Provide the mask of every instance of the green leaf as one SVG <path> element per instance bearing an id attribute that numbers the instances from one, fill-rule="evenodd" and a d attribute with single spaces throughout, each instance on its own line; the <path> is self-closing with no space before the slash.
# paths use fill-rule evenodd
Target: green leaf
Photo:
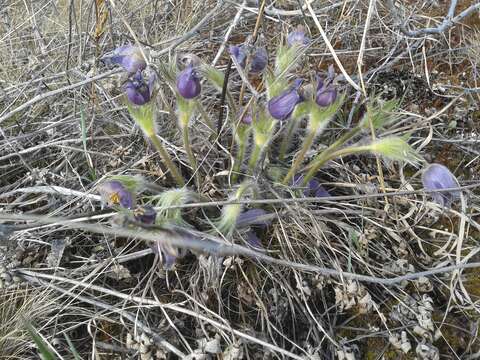
<path id="1" fill-rule="evenodd" d="M 394 113 L 397 108 L 399 104 L 399 101 L 395 99 L 387 101 L 380 105 L 380 100 L 376 99 L 373 104 L 368 104 L 366 113 L 360 121 L 359 126 L 366 129 L 370 129 L 369 119 L 370 119 L 375 130 L 376 129 L 380 128 L 398 119 L 398 115 Z"/>
<path id="2" fill-rule="evenodd" d="M 28 332 L 37 346 L 40 353 L 43 359 L 44 360 L 54 360 L 58 359 L 57 357 L 53 351 L 49 349 L 51 346 L 43 340 L 43 339 L 36 330 L 30 323 L 26 322 L 25 321 L 25 326 Z"/>
<path id="3" fill-rule="evenodd" d="M 69 336 L 65 333 L 64 332 L 64 336 L 69 346 L 69 348 L 75 360 L 82 360 L 82 359 L 75 347 Z"/>
<path id="4" fill-rule="evenodd" d="M 85 114 L 84 109 L 80 109 L 80 123 L 81 127 L 82 139 L 83 148 L 86 160 L 89 170 L 91 178 L 94 182 L 96 179 L 96 175 L 90 155 L 88 154 L 87 147 L 87 131 L 85 119 Z"/>

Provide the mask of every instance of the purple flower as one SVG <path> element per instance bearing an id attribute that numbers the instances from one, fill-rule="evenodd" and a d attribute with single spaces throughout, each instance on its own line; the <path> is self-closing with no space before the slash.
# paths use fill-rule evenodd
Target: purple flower
<path id="1" fill-rule="evenodd" d="M 303 191 L 304 197 L 330 197 L 331 195 L 319 182 L 316 178 L 310 179 L 305 188 L 302 184 L 303 182 L 304 176 L 300 174 L 296 174 L 293 179 L 292 186 L 296 187 L 302 187 Z"/>
<path id="2" fill-rule="evenodd" d="M 258 226 L 265 227 L 271 224 L 271 219 L 261 219 L 269 214 L 265 210 L 261 209 L 252 209 L 243 212 L 238 216 L 236 226 L 238 227 L 242 227 L 254 225 Z"/>
<path id="3" fill-rule="evenodd" d="M 324 80 L 317 76 L 318 82 L 316 93 L 316 97 L 315 99 L 317 104 L 322 107 L 327 107 L 334 103 L 337 97 L 337 91 L 333 83 L 335 75 L 334 69 L 332 65 L 330 65 L 328 71 L 328 77 Z"/>
<path id="4" fill-rule="evenodd" d="M 134 201 L 133 196 L 124 186 L 120 181 L 114 180 L 106 181 L 99 185 L 98 190 L 101 196 L 103 203 L 110 207 L 117 206 L 124 207 L 122 208 L 132 209 L 134 205 Z"/>
<path id="5" fill-rule="evenodd" d="M 131 73 L 135 73 L 140 70 L 141 71 L 146 68 L 146 63 L 144 58 L 141 52 L 140 48 L 130 45 L 126 45 L 118 48 L 114 50 L 112 55 L 104 57 L 103 59 L 106 63 L 110 62 L 122 66 L 127 72 Z"/>
<path id="6" fill-rule="evenodd" d="M 229 47 L 229 51 L 232 56 L 234 56 L 239 65 L 243 68 L 245 68 L 246 64 L 247 53 L 245 50 L 245 46 L 243 45 L 238 46 L 236 45 L 232 45 Z"/>
<path id="7" fill-rule="evenodd" d="M 297 79 L 295 82 L 294 86 L 280 94 L 281 95 L 276 96 L 269 100 L 268 105 L 268 109 L 271 116 L 275 119 L 280 120 L 284 120 L 288 119 L 294 110 L 297 104 L 303 101 L 303 99 L 298 90 L 303 80 Z"/>
<path id="8" fill-rule="evenodd" d="M 177 77 L 176 83 L 178 92 L 183 98 L 188 99 L 192 99 L 196 97 L 200 94 L 201 90 L 201 86 L 200 79 L 196 70 L 191 64 L 185 68 Z"/>
<path id="9" fill-rule="evenodd" d="M 147 224 L 154 224 L 156 219 L 157 214 L 155 210 L 152 206 L 148 205 L 143 205 L 145 206 L 140 206 L 135 209 L 134 212 L 134 217 L 136 221 Z"/>
<path id="10" fill-rule="evenodd" d="M 153 92 L 154 84 L 156 77 L 154 72 L 150 77 L 147 84 L 144 79 L 141 71 L 139 70 L 129 79 L 128 79 L 124 85 L 124 89 L 127 97 L 130 102 L 136 105 L 140 106 L 148 103 L 151 99 Z"/>
<path id="11" fill-rule="evenodd" d="M 306 46 L 310 43 L 310 39 L 306 36 L 305 32 L 302 26 L 298 26 L 297 29 L 289 33 L 287 37 L 287 43 L 289 47 L 296 46 Z"/>
<path id="12" fill-rule="evenodd" d="M 267 65 L 268 61 L 268 54 L 265 47 L 256 47 L 254 52 L 250 60 L 250 72 L 255 73 L 259 73 L 264 70 Z M 229 51 L 235 58 L 240 66 L 244 69 L 246 65 L 247 55 L 247 50 L 246 45 L 242 45 L 238 46 L 230 46 Z"/>
<path id="13" fill-rule="evenodd" d="M 422 180 L 423 186 L 426 191 L 446 189 L 449 188 L 454 188 L 459 186 L 458 181 L 448 168 L 443 165 L 434 163 L 429 165 L 424 171 L 422 175 Z M 449 208 L 452 202 L 460 196 L 460 191 L 449 191 L 447 192 L 439 192 L 431 193 L 433 200 L 442 206 Z"/>

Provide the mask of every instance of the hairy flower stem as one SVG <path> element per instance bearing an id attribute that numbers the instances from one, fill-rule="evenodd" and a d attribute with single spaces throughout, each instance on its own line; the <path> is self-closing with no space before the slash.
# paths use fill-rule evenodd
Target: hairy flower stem
<path id="1" fill-rule="evenodd" d="M 234 182 L 235 183 L 237 179 L 240 174 L 241 166 L 242 165 L 246 150 L 247 146 L 247 142 L 246 139 L 241 140 L 243 141 L 239 141 L 239 146 L 238 151 L 236 155 L 236 157 L 234 161 L 234 167 L 232 173 L 232 182 Z"/>
<path id="2" fill-rule="evenodd" d="M 308 150 L 310 149 L 316 136 L 316 129 L 311 129 L 308 134 L 303 143 L 302 149 L 300 151 L 296 157 L 289 171 L 285 177 L 282 182 L 284 185 L 288 184 L 289 180 L 295 175 L 298 170 L 299 167 L 302 163 Z"/>
<path id="3" fill-rule="evenodd" d="M 249 174 L 253 174 L 255 167 L 256 166 L 260 156 L 262 149 L 263 146 L 257 143 L 256 142 L 252 153 L 250 157 L 248 171 Z"/>
<path id="4" fill-rule="evenodd" d="M 190 165 L 191 165 L 193 172 L 196 184 L 197 189 L 200 189 L 201 181 L 200 182 L 200 177 L 198 171 L 196 158 L 194 154 L 190 145 L 188 126 L 187 124 L 186 124 L 182 126 L 182 136 L 185 150 L 186 150 Z"/>
<path id="5" fill-rule="evenodd" d="M 356 147 L 349 147 L 335 151 L 331 151 L 327 153 L 326 151 L 322 152 L 323 157 L 318 159 L 318 168 L 325 164 L 325 163 L 329 161 L 343 156 L 370 152 L 372 148 L 369 146 L 360 146 Z M 309 179 L 316 173 L 314 171 L 312 176 L 311 174 L 312 168 L 305 177 Z M 303 186 L 307 186 L 305 180 L 303 180 Z"/>
<path id="6" fill-rule="evenodd" d="M 333 143 L 326 149 L 320 153 L 307 165 L 308 171 L 306 175 L 304 176 L 302 185 L 305 186 L 308 184 L 308 181 L 315 176 L 319 168 L 325 164 L 329 159 L 329 155 L 333 152 L 339 147 L 341 146 L 360 132 L 361 128 L 357 126 L 349 131 L 343 135 Z"/>
<path id="7" fill-rule="evenodd" d="M 290 144 L 291 144 L 292 138 L 298 126 L 299 122 L 292 118 L 288 125 L 287 131 L 282 140 L 279 151 L 279 160 L 282 161 L 284 160 Z"/>
<path id="8" fill-rule="evenodd" d="M 178 185 L 183 187 L 186 184 L 179 170 L 175 164 L 174 164 L 165 148 L 156 134 L 150 134 L 149 137 L 152 143 L 158 152 L 163 162 L 167 168 Z"/>
<path id="9" fill-rule="evenodd" d="M 372 147 L 368 145 L 365 145 L 361 146 L 357 146 L 344 148 L 334 152 L 330 153 L 330 154 L 326 159 L 326 161 L 341 157 L 343 156 L 370 152 L 372 149 Z"/>

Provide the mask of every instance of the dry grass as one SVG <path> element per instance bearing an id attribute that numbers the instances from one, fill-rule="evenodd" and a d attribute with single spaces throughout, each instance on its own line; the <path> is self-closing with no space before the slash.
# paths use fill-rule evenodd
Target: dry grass
<path id="1" fill-rule="evenodd" d="M 27 318 L 64 359 L 73 358 L 64 334 L 70 338 L 83 358 L 117 359 L 124 358 L 158 359 L 179 357 L 231 359 L 309 358 L 316 359 L 439 359 L 475 359 L 480 353 L 478 334 L 480 283 L 478 269 L 436 275 L 391 286 L 349 280 L 237 256 L 217 257 L 190 252 L 177 263 L 174 270 L 164 271 L 143 241 L 50 224 L 15 231 L 2 245 L 3 284 L 10 286 L 0 291 L 0 358 L 39 358 L 19 316 Z M 258 11 L 250 0 L 225 42 L 225 36 L 242 4 L 228 1 L 191 38 L 172 47 L 182 36 L 204 19 L 217 3 L 213 1 L 179 0 L 10 2 L 0 8 L 0 118 L 33 99 L 40 99 L 0 123 L 0 213 L 71 217 L 105 225 L 112 214 L 101 210 L 94 193 L 97 183 L 111 175 L 142 175 L 149 183 L 145 198 L 172 187 L 159 165 L 159 159 L 127 113 L 121 94 L 122 74 L 117 73 L 82 86 L 70 86 L 110 70 L 97 60 L 105 53 L 135 38 L 147 49 L 153 66 L 159 69 L 188 52 L 211 64 L 222 45 L 240 43 L 253 32 Z M 370 1 L 324 0 L 311 3 L 346 73 L 357 85 L 362 74 L 366 93 L 386 99 L 401 98 L 400 120 L 385 129 L 384 134 L 411 134 L 412 143 L 428 161 L 446 164 L 464 185 L 479 183 L 480 163 L 478 57 L 480 45 L 478 11 L 440 34 L 407 39 L 399 30 L 399 20 L 382 0 L 372 3 L 368 33 L 364 32 Z M 454 264 L 460 256 L 463 261 L 478 261 L 480 197 L 475 189 L 467 194 L 467 207 L 444 211 L 418 194 L 370 198 L 357 195 L 382 193 L 375 158 L 355 156 L 333 161 L 321 170 L 319 177 L 333 195 L 352 195 L 351 200 L 268 204 L 263 208 L 278 215 L 261 238 L 268 255 L 276 258 L 383 278 Z M 259 32 L 271 55 L 293 25 L 305 24 L 314 40 L 298 73 L 308 78 L 335 62 L 307 8 L 300 12 L 298 0 L 268 2 Z M 232 134 L 227 120 L 218 147 L 201 117 L 191 127 L 192 145 L 198 157 L 202 183 L 199 193 L 208 201 L 227 200 L 232 192 L 227 176 Z M 449 6 L 430 1 L 399 1 L 397 12 L 414 28 L 439 25 Z M 175 105 L 170 87 L 162 83 L 165 102 L 160 101 L 159 132 L 176 162 L 188 167 L 188 159 L 175 123 L 165 104 Z M 419 174 L 407 164 L 381 163 L 386 191 L 421 189 Z M 358 94 L 344 78 L 340 85 L 349 98 L 343 111 L 321 138 L 318 148 L 330 143 L 344 128 L 358 121 L 358 112 L 348 112 Z M 193 207 L 183 211 L 183 218 L 197 230 L 205 230 L 220 211 L 220 207 Z M 220 94 L 205 84 L 202 103 L 215 124 L 220 106 Z M 285 196 L 263 178 L 258 178 L 259 199 Z M 236 100 L 243 82 L 233 69 L 229 87 Z M 224 72 L 229 57 L 222 52 L 215 66 Z M 245 234 L 237 231 L 229 240 L 243 245 Z M 363 64 L 359 73 L 358 61 L 363 42 Z M 55 95 L 42 98 L 42 94 L 66 88 Z M 402 347 L 413 347 L 406 355 L 397 348 Z M 456 12 L 468 6 L 462 1 Z"/>

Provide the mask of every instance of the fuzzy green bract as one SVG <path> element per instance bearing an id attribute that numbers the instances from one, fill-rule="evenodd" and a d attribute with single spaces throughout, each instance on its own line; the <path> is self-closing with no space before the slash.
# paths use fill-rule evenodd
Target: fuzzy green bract
<path id="1" fill-rule="evenodd" d="M 199 197 L 195 192 L 194 192 L 184 188 L 179 189 L 174 189 L 165 191 L 151 199 L 152 203 L 156 204 L 159 208 L 157 212 L 158 220 L 169 223 L 170 222 L 178 225 L 180 224 L 184 225 L 186 224 L 182 218 L 182 208 L 175 208 L 176 206 L 180 206 L 192 201 Z"/>
<path id="2" fill-rule="evenodd" d="M 222 212 L 220 217 L 215 224 L 217 231 L 225 236 L 230 236 L 235 228 L 237 227 L 237 222 L 238 218 L 242 211 L 243 207 L 241 204 L 229 204 L 222 207 Z M 244 197 L 247 190 L 251 190 L 253 184 L 249 181 L 242 183 L 235 193 L 230 199 L 232 201 L 236 201 L 240 200 Z"/>
<path id="3" fill-rule="evenodd" d="M 145 104 L 141 106 L 137 106 L 127 102 L 127 107 L 131 115 L 137 124 L 148 137 L 151 137 L 156 135 L 155 111 L 155 106 L 153 101 Z"/>
<path id="4" fill-rule="evenodd" d="M 404 161 L 414 165 L 422 161 L 421 157 L 403 138 L 397 137 L 388 137 L 373 141 L 369 146 L 370 151 L 376 154 L 380 155 L 389 159 L 394 160 Z"/>
<path id="5" fill-rule="evenodd" d="M 337 113 L 342 105 L 344 100 L 344 95 L 339 97 L 338 97 L 334 103 L 326 107 L 322 107 L 318 106 L 315 102 L 309 102 L 309 116 L 310 114 L 309 128 L 315 131 L 319 135 L 325 128 L 334 117 Z"/>

